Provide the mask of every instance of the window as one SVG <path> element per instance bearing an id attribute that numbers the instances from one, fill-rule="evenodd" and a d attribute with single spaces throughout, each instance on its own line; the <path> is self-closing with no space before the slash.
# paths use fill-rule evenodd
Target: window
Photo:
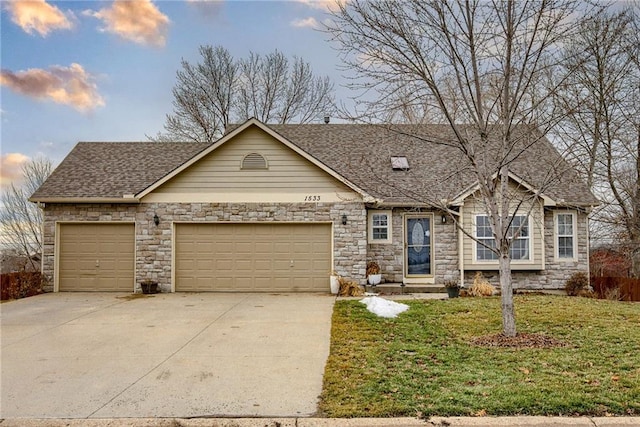
<path id="1" fill-rule="evenodd" d="M 509 218 L 511 222 L 509 227 L 508 236 L 513 238 L 510 250 L 510 256 L 512 260 L 530 260 L 530 244 L 529 221 L 528 217 L 523 215 L 517 215 Z M 478 261 L 491 261 L 499 259 L 497 254 L 491 250 L 497 246 L 492 232 L 488 215 L 476 215 L 476 222 L 476 259 Z"/>
<path id="2" fill-rule="evenodd" d="M 368 220 L 369 218 L 369 243 L 391 243 L 391 238 L 392 230 L 391 225 L 392 218 L 391 211 L 369 211 Z"/>
<path id="3" fill-rule="evenodd" d="M 265 158 L 261 154 L 257 153 L 251 153 L 242 158 L 241 169 L 267 169 L 267 162 Z"/>
<path id="4" fill-rule="evenodd" d="M 575 259 L 575 254 L 574 250 L 575 246 L 575 234 L 574 220 L 575 218 L 573 213 L 568 212 L 558 213 L 555 214 L 556 234 L 556 256 L 560 259 Z"/>

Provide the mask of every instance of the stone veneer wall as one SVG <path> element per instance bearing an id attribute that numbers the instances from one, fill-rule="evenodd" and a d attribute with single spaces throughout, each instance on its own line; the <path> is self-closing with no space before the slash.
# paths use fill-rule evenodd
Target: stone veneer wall
<path id="1" fill-rule="evenodd" d="M 545 270 L 535 271 L 524 271 L 512 270 L 513 289 L 536 290 L 563 290 L 567 279 L 576 272 L 584 272 L 589 276 L 589 262 L 588 217 L 586 213 L 578 211 L 571 211 L 577 214 L 577 228 L 576 232 L 577 240 L 577 260 L 555 261 L 554 210 L 545 208 L 544 225 L 545 251 Z M 500 289 L 498 271 L 482 271 L 484 277 L 488 279 L 490 283 Z M 465 271 L 465 287 L 472 286 L 476 271 Z"/>
<path id="2" fill-rule="evenodd" d="M 119 204 L 47 204 L 44 211 L 43 273 L 52 279 L 54 275 L 55 257 L 55 222 L 78 222 L 82 221 L 103 222 L 135 222 L 136 261 L 136 288 L 141 280 L 148 278 L 157 280 L 165 293 L 171 290 L 172 238 L 173 222 L 263 222 L 275 221 L 298 222 L 332 222 L 334 231 L 333 242 L 333 267 L 340 275 L 352 278 L 364 285 L 366 266 L 366 211 L 362 203 L 345 202 L 332 204 L 322 203 L 259 204 L 255 203 L 179 203 Z M 157 227 L 153 222 L 154 213 L 158 215 L 160 223 Z M 341 220 L 344 213 L 347 217 L 347 224 L 343 226 Z M 52 282 L 47 291 L 54 291 Z"/>
<path id="3" fill-rule="evenodd" d="M 435 285 L 443 285 L 445 281 L 459 279 L 459 270 L 457 232 L 456 228 L 450 219 L 444 225 L 441 221 L 441 213 L 429 211 L 419 212 L 401 208 L 393 208 L 392 213 L 392 244 L 367 244 L 367 261 L 377 261 L 381 268 L 384 283 L 403 283 L 404 255 L 404 214 L 433 214 L 433 228 L 434 238 L 432 252 L 432 258 L 434 262 L 434 279 Z"/>

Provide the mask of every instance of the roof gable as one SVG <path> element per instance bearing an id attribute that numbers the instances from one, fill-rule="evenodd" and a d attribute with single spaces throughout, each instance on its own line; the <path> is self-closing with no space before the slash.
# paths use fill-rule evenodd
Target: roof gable
<path id="1" fill-rule="evenodd" d="M 285 147 L 288 152 L 294 153 L 298 157 L 308 163 L 307 167 L 312 166 L 320 170 L 349 189 L 359 194 L 366 199 L 370 199 L 369 195 L 356 185 L 349 181 L 301 148 L 281 136 L 266 125 L 255 119 L 251 119 L 226 134 L 219 140 L 190 159 L 142 191 L 136 194 L 135 198 L 142 199 L 160 190 L 170 182 L 179 180 L 181 176 L 189 174 L 189 170 L 196 167 L 204 161 L 211 159 L 213 154 L 226 151 L 226 147 L 233 145 L 238 141 L 242 140 L 242 136 L 254 130 L 258 130 L 267 135 L 269 140 L 281 148 Z M 241 169 L 241 158 L 230 159 L 230 167 L 235 170 Z M 243 154 L 253 154 L 253 149 L 246 147 Z M 294 184 L 298 178 L 291 177 L 289 184 Z M 261 178 L 269 178 L 267 173 Z M 217 184 L 213 180 L 212 185 Z M 339 188 L 343 191 L 347 188 Z"/>

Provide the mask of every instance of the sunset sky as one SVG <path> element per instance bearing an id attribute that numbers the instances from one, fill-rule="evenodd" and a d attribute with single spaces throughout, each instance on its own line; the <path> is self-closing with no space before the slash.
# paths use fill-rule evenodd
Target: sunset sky
<path id="1" fill-rule="evenodd" d="M 331 76 L 339 93 L 342 82 L 337 53 L 326 40 L 327 35 L 317 30 L 326 16 L 328 1 L 301 0 L 293 1 L 153 1 L 145 0 L 123 1 L 89 1 L 1 0 L 1 105 L 1 170 L 3 187 L 19 175 L 20 165 L 31 157 L 46 156 L 57 165 L 78 141 L 139 141 L 162 130 L 166 114 L 172 111 L 172 87 L 182 58 L 194 63 L 200 59 L 198 49 L 203 44 L 222 45 L 236 57 L 246 57 L 250 51 L 263 54 L 279 49 L 288 57 L 296 55 L 310 62 L 315 73 Z"/>

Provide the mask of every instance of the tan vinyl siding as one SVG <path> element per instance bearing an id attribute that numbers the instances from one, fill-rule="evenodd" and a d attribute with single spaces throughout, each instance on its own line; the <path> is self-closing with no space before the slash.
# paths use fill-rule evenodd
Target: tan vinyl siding
<path id="1" fill-rule="evenodd" d="M 542 206 L 539 202 L 531 209 L 531 203 L 524 203 L 518 210 L 517 215 L 525 215 L 529 214 L 529 221 L 531 245 L 530 246 L 532 255 L 529 260 L 512 260 L 512 270 L 539 270 L 544 269 L 545 265 L 544 258 L 544 244 L 543 235 L 544 231 L 543 216 L 543 210 Z M 475 251 L 476 241 L 465 235 L 463 238 L 463 248 L 464 264 L 465 270 L 498 270 L 498 261 L 475 261 Z M 481 200 L 473 195 L 466 199 L 462 209 L 464 229 L 470 234 L 475 236 L 476 215 L 482 215 L 486 214 Z M 515 203 L 512 207 L 511 214 L 515 209 Z"/>
<path id="2" fill-rule="evenodd" d="M 355 193 L 344 184 L 333 177 L 257 127 L 251 127 L 232 140 L 212 152 L 144 198 L 144 202 L 161 201 L 183 201 L 187 198 L 199 199 L 205 194 L 208 201 L 245 201 L 249 202 L 270 201 L 297 201 L 304 202 L 307 196 L 321 196 L 319 201 L 338 201 L 347 197 L 354 197 Z M 255 153 L 263 156 L 266 162 L 267 168 L 241 168 L 244 157 Z"/>

